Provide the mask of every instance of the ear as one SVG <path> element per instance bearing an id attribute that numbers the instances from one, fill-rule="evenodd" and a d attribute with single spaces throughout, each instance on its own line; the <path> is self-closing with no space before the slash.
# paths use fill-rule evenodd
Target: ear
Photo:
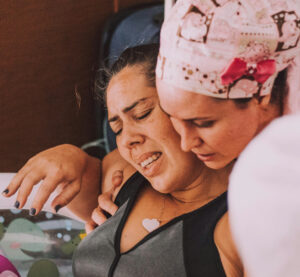
<path id="1" fill-rule="evenodd" d="M 267 109 L 269 106 L 271 98 L 271 94 L 267 94 L 269 95 L 262 96 L 260 99 L 259 104 L 262 109 Z"/>

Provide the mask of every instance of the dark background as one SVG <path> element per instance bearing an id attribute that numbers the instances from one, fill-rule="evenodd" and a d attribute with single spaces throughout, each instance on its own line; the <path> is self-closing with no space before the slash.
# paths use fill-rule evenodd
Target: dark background
<path id="1" fill-rule="evenodd" d="M 79 146 L 96 138 L 93 93 L 93 79 L 97 63 L 101 33 L 105 20 L 114 13 L 114 0 L 40 0 L 36 1 L 28 0 L 0 0 L 0 172 L 15 172 L 33 155 L 42 150 L 63 143 L 71 143 Z M 119 10 L 140 4 L 158 2 L 154 0 L 119 0 Z"/>

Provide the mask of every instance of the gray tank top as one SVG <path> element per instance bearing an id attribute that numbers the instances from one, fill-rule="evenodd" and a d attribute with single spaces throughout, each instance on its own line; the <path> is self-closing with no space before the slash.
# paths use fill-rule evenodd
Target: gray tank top
<path id="1" fill-rule="evenodd" d="M 169 222 L 150 233 L 127 252 L 120 254 L 120 244 L 121 234 L 127 218 L 132 208 L 137 195 L 142 186 L 149 185 L 146 179 L 137 172 L 129 179 L 119 192 L 116 202 L 120 207 L 117 213 L 85 238 L 77 248 L 73 258 L 73 272 L 76 277 L 183 277 L 195 276 L 212 277 L 226 277 L 219 254 L 213 239 L 214 228 L 217 222 L 227 209 L 227 205 L 226 192 L 202 207 L 194 211 L 175 218 Z"/>

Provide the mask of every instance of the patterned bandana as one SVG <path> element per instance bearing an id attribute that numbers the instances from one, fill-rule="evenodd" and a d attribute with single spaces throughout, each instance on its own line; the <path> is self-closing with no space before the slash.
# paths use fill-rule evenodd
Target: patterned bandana
<path id="1" fill-rule="evenodd" d="M 288 67 L 300 53 L 300 0 L 178 0 L 162 27 L 160 52 L 156 70 L 157 78 L 182 89 L 218 98 L 249 98 L 256 94 L 266 95 L 271 93 L 274 81 L 279 71 Z"/>

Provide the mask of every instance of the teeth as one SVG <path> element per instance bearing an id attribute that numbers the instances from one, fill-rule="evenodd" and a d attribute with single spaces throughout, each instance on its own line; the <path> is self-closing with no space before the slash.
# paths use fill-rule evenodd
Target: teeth
<path id="1" fill-rule="evenodd" d="M 148 165 L 155 161 L 159 158 L 161 154 L 159 153 L 155 154 L 153 154 L 153 155 L 142 162 L 141 163 L 140 165 L 144 168 Z"/>

